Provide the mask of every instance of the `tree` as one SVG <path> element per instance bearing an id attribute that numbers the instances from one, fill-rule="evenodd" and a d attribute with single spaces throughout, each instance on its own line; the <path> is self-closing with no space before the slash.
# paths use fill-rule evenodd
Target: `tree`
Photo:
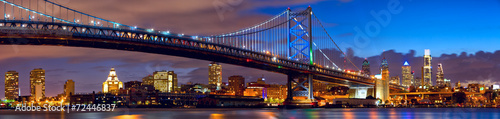
<path id="1" fill-rule="evenodd" d="M 367 99 L 377 99 L 375 98 L 371 95 L 370 95 L 365 98 Z"/>
<path id="2" fill-rule="evenodd" d="M 459 103 L 460 104 L 465 102 L 466 100 L 466 94 L 463 92 L 456 92 L 452 94 L 453 100 L 455 103 Z"/>

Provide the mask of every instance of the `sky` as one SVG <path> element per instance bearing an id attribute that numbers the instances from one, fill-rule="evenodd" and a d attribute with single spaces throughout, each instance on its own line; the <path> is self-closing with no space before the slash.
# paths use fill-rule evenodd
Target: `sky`
<path id="1" fill-rule="evenodd" d="M 285 0 L 154 0 L 53 0 L 52 1 L 89 14 L 128 25 L 195 35 L 207 35 L 224 33 L 234 31 L 257 24 L 289 8 L 293 10 L 302 10 L 311 6 L 315 15 L 319 18 L 335 41 L 345 51 L 350 48 L 348 55 L 359 68 L 366 57 L 371 63 L 371 72 L 379 73 L 378 68 L 383 57 L 388 58 L 391 76 L 400 76 L 402 63 L 407 59 L 418 77 L 423 60 L 424 49 L 430 49 L 433 57 L 433 67 L 437 67 L 437 63 L 443 63 L 446 78 L 452 79 L 453 83 L 457 81 L 466 82 L 477 82 L 491 84 L 499 84 L 500 72 L 500 22 L 500 0 L 456 0 L 452 2 L 443 0 Z M 208 61 L 171 56 L 136 52 L 89 48 L 84 48 L 57 46 L 40 46 L 0 45 L 0 72 L 6 72 L 10 70 L 18 71 L 20 76 L 21 95 L 29 95 L 29 71 L 35 68 L 42 68 L 46 70 L 46 94 L 51 97 L 61 93 L 64 83 L 67 79 L 73 79 L 76 84 L 76 93 L 83 93 L 101 90 L 102 81 L 105 81 L 111 67 L 115 67 L 119 78 L 122 82 L 138 80 L 158 70 L 173 70 L 178 74 L 179 84 L 190 82 L 208 83 Z M 266 82 L 285 84 L 286 75 L 226 64 L 223 64 L 223 83 L 232 75 L 241 75 L 245 77 L 247 82 L 253 81 L 262 76 L 266 77 Z M 348 69 L 353 67 L 347 64 L 342 64 L 344 58 L 340 56 L 332 56 L 338 65 L 345 65 Z M 0 80 L 0 89 L 4 88 L 4 82 Z M 5 95 L 0 91 L 0 99 Z"/>

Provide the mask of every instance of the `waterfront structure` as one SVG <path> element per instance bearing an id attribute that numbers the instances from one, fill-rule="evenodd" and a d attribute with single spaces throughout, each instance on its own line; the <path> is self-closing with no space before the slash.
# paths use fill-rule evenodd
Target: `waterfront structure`
<path id="1" fill-rule="evenodd" d="M 119 80 L 117 76 L 116 72 L 114 68 L 111 68 L 110 72 L 106 81 L 104 82 L 103 83 L 102 92 L 105 93 L 113 93 L 118 91 L 118 90 L 123 88 L 123 83 L 120 81 Z"/>
<path id="2" fill-rule="evenodd" d="M 38 69 L 33 69 L 30 73 L 30 93 L 33 98 L 34 96 L 34 100 L 38 101 L 39 100 L 45 97 L 45 70 L 41 68 L 36 68 Z"/>
<path id="3" fill-rule="evenodd" d="M 18 99 L 19 95 L 19 77 L 18 72 L 14 71 L 7 71 L 5 75 L 5 90 L 4 95 L 5 93 L 5 99 L 9 100 L 13 100 Z"/>
<path id="4" fill-rule="evenodd" d="M 413 82 L 412 83 L 413 78 L 413 74 L 411 70 L 411 66 L 409 65 L 408 61 L 405 61 L 402 67 L 402 86 L 406 87 L 410 87 L 411 86 Z"/>
<path id="5" fill-rule="evenodd" d="M 72 80 L 67 80 L 64 85 L 64 93 L 66 97 L 68 97 L 74 94 L 75 92 L 75 82 Z"/>
<path id="6" fill-rule="evenodd" d="M 228 83 L 229 91 L 233 93 L 234 93 L 234 95 L 238 96 L 242 96 L 244 95 L 245 85 L 245 78 L 243 76 L 237 75 L 233 75 L 235 76 L 230 76 L 228 79 Z"/>
<path id="7" fill-rule="evenodd" d="M 484 84 L 472 83 L 473 84 L 468 84 L 467 87 L 468 92 L 475 92 L 484 93 L 486 89 Z"/>
<path id="8" fill-rule="evenodd" d="M 426 89 L 432 86 L 432 69 L 431 62 L 432 58 L 430 54 L 430 50 L 429 49 L 425 49 L 425 54 L 423 58 L 424 58 L 424 63 L 422 69 L 422 80 L 421 84 L 423 89 Z"/>
<path id="9" fill-rule="evenodd" d="M 367 60 L 366 57 L 364 61 L 363 60 L 362 69 L 362 73 L 366 75 L 371 75 L 370 68 L 370 64 Z"/>
<path id="10" fill-rule="evenodd" d="M 287 94 L 287 86 L 285 85 L 274 84 L 270 84 L 269 86 L 268 84 L 267 91 L 267 99 L 278 100 L 282 100 L 283 102 L 285 98 L 286 100 Z"/>
<path id="11" fill-rule="evenodd" d="M 221 89 L 222 79 L 222 68 L 220 64 L 215 62 L 213 62 L 209 64 L 209 84 L 216 85 L 217 87 L 216 91 Z"/>
<path id="12" fill-rule="evenodd" d="M 387 60 L 385 58 L 382 60 L 381 67 L 381 77 L 376 79 L 375 84 L 375 97 L 381 99 L 383 104 L 386 100 L 389 100 L 389 73 Z"/>
<path id="13" fill-rule="evenodd" d="M 443 70 L 442 65 L 443 64 L 439 63 L 437 68 L 436 79 L 436 86 L 441 87 L 445 87 L 444 80 L 444 74 Z"/>
<path id="14" fill-rule="evenodd" d="M 398 76 L 393 76 L 392 78 L 391 76 L 389 83 L 392 84 L 400 85 L 400 77 Z"/>
<path id="15" fill-rule="evenodd" d="M 155 71 L 153 74 L 154 85 L 155 89 L 160 91 L 161 92 L 173 92 L 178 90 L 177 83 L 178 85 L 177 74 L 173 72 L 175 71 L 168 71 L 165 70 L 161 71 Z"/>

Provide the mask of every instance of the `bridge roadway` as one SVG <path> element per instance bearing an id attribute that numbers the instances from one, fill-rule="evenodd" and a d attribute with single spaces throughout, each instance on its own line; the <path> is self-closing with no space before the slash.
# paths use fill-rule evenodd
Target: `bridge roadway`
<path id="1" fill-rule="evenodd" d="M 273 57 L 265 54 L 213 43 L 205 42 L 200 40 L 194 39 L 189 36 L 168 35 L 157 33 L 153 33 L 145 31 L 139 31 L 101 27 L 71 24 L 46 22 L 35 22 L 7 20 L 9 21 L 0 21 L 2 25 L 0 33 L 0 44 L 7 44 L 32 45 L 45 45 L 68 46 L 97 48 L 112 49 L 143 52 L 170 55 L 220 62 L 254 68 L 286 74 L 309 73 L 314 74 L 314 79 L 341 84 L 356 84 L 373 85 L 370 78 L 354 74 L 345 73 L 341 71 L 316 67 L 296 62 Z"/>
<path id="2" fill-rule="evenodd" d="M 355 86 L 364 86 L 369 87 L 374 85 L 374 80 L 367 76 L 344 72 L 337 69 L 324 68 L 320 66 L 314 66 L 284 59 L 275 57 L 271 55 L 233 47 L 205 41 L 204 39 L 194 37 L 186 35 L 157 33 L 139 30 L 132 30 L 75 24 L 48 22 L 13 20 L 0 20 L 0 44 L 35 45 L 44 45 L 63 46 L 84 47 L 110 49 L 143 52 L 185 57 L 219 62 L 270 71 L 288 75 L 301 74 L 313 74 L 313 79 L 342 85 Z M 397 85 L 390 85 L 394 89 L 402 89 L 402 87 Z"/>

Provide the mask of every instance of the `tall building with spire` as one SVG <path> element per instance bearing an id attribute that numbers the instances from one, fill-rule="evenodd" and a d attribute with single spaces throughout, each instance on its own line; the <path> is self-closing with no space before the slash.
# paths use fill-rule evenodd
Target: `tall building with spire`
<path id="1" fill-rule="evenodd" d="M 363 74 L 370 75 L 371 75 L 370 68 L 370 64 L 365 57 L 365 61 L 364 59 L 362 66 L 362 70 Z"/>
<path id="2" fill-rule="evenodd" d="M 377 79 L 375 82 L 375 97 L 381 99 L 383 104 L 386 100 L 389 100 L 389 82 L 390 78 L 389 73 L 387 60 L 384 58 L 382 61 L 380 69 L 381 69 L 381 79 Z"/>
<path id="3" fill-rule="evenodd" d="M 402 67 L 402 86 L 406 87 L 410 87 L 412 84 L 413 77 L 411 71 L 411 67 L 408 62 L 409 61 L 405 61 Z"/>
<path id="4" fill-rule="evenodd" d="M 18 72 L 14 71 L 7 71 L 5 75 L 5 99 L 9 100 L 13 100 L 18 99 L 19 93 L 19 83 L 18 79 L 19 77 Z"/>
<path id="5" fill-rule="evenodd" d="M 441 87 L 445 87 L 444 78 L 444 74 L 442 66 L 442 63 L 439 63 L 437 68 L 436 79 L 436 86 Z"/>
<path id="6" fill-rule="evenodd" d="M 209 64 L 209 84 L 215 85 L 217 86 L 217 90 L 220 90 L 221 89 L 222 81 L 222 70 L 221 65 L 215 62 L 213 62 Z"/>
<path id="7" fill-rule="evenodd" d="M 104 82 L 103 83 L 103 88 L 102 86 L 103 93 L 112 93 L 118 91 L 118 90 L 123 88 L 123 83 L 120 81 L 119 80 L 117 76 L 116 72 L 114 68 L 111 68 L 110 72 L 106 81 Z"/>
<path id="8" fill-rule="evenodd" d="M 34 99 L 38 101 L 39 100 L 45 97 L 45 70 L 44 70 L 41 68 L 36 68 L 38 69 L 33 69 L 30 73 L 30 92 L 32 97 L 34 97 Z"/>
<path id="9" fill-rule="evenodd" d="M 422 69 L 422 88 L 424 88 L 425 89 L 430 87 L 431 85 L 432 87 L 432 71 L 431 62 L 432 58 L 430 54 L 431 54 L 429 49 L 425 49 L 425 54 L 423 58 L 424 58 L 424 63 Z"/>

